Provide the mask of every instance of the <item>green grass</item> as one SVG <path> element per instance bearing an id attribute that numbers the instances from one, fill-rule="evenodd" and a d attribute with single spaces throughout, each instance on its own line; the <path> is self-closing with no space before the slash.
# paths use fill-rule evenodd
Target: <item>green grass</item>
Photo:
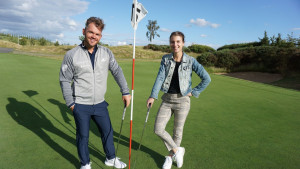
<path id="1" fill-rule="evenodd" d="M 300 168 L 300 92 L 273 86 L 241 80 L 220 75 L 212 75 L 212 84 L 202 93 L 198 99 L 192 97 L 191 104 L 191 109 L 185 126 L 182 144 L 186 149 L 185 160 L 182 169 L 280 169 L 284 168 L 291 169 Z M 1 115 L 0 122 L 0 168 L 79 168 L 79 165 L 75 143 L 75 124 L 71 113 L 64 104 L 59 85 L 58 76 L 61 60 L 56 60 L 31 56 L 10 54 L 0 54 L 0 111 Z M 148 169 L 161 168 L 164 158 L 167 153 L 163 143 L 153 132 L 155 116 L 161 101 L 161 98 L 153 104 L 145 131 L 141 151 L 136 152 L 146 116 L 146 102 L 157 74 L 159 63 L 142 61 L 137 59 L 135 70 L 135 84 L 134 103 L 132 164 L 137 156 L 136 169 L 144 168 Z M 121 96 L 117 85 L 110 75 L 106 99 L 110 105 L 109 109 L 112 123 L 114 127 L 116 142 L 121 123 L 122 109 Z M 102 149 L 102 145 L 95 125 L 91 122 L 90 143 L 90 150 L 93 169 L 108 168 L 103 163 L 105 157 Z M 130 108 L 128 108 L 124 122 L 118 155 L 128 164 Z M 131 89 L 131 61 L 119 60 L 130 87 Z M 194 86 L 199 80 L 194 76 Z M 166 128 L 171 131 L 172 123 Z M 172 168 L 176 168 L 175 164 Z"/>

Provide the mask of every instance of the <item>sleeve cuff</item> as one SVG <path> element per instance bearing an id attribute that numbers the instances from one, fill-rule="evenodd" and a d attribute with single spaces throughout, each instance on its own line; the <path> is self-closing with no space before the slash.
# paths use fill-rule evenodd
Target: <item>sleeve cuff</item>
<path id="1" fill-rule="evenodd" d="M 74 102 L 72 103 L 67 107 L 69 108 L 73 106 L 74 105 L 76 104 Z"/>

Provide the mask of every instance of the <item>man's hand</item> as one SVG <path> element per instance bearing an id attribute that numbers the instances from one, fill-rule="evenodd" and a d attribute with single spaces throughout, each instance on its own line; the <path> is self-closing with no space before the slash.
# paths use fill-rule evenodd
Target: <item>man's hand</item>
<path id="1" fill-rule="evenodd" d="M 74 103 L 74 105 L 70 107 L 71 111 L 73 112 L 75 105 Z"/>
<path id="2" fill-rule="evenodd" d="M 127 108 L 130 104 L 131 99 L 131 95 L 130 94 L 128 95 L 124 95 L 123 94 L 122 99 L 124 103 L 124 105 L 125 103 Z"/>

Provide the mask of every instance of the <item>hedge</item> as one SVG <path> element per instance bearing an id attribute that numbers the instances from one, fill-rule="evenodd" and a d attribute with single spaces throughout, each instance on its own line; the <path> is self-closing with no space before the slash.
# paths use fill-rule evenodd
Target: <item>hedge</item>
<path id="1" fill-rule="evenodd" d="M 243 66 L 248 72 L 250 68 L 255 71 L 259 71 L 275 73 L 280 73 L 284 75 L 288 74 L 290 72 L 300 72 L 300 48 L 287 48 L 272 46 L 259 46 L 255 47 L 249 47 L 230 50 L 228 49 L 212 52 L 207 52 L 202 54 L 197 57 L 197 60 L 202 64 L 206 66 L 214 66 L 224 68 L 226 68 L 228 71 L 243 70 Z"/>

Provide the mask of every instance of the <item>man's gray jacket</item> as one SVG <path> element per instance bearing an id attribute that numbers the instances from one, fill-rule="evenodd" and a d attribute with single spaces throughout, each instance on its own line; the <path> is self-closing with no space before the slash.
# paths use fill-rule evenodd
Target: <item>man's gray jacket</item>
<path id="1" fill-rule="evenodd" d="M 122 70 L 115 59 L 113 54 L 108 48 L 98 45 L 97 44 L 98 49 L 95 55 L 94 65 L 94 69 L 93 69 L 88 50 L 80 45 L 72 49 L 67 52 L 62 63 L 59 76 L 60 83 L 63 95 L 67 106 L 71 106 L 75 103 L 90 105 L 98 104 L 105 100 L 105 95 L 107 88 L 107 84 L 108 70 L 110 70 L 113 76 L 120 88 L 121 93 L 124 95 L 129 94 L 127 83 Z"/>

